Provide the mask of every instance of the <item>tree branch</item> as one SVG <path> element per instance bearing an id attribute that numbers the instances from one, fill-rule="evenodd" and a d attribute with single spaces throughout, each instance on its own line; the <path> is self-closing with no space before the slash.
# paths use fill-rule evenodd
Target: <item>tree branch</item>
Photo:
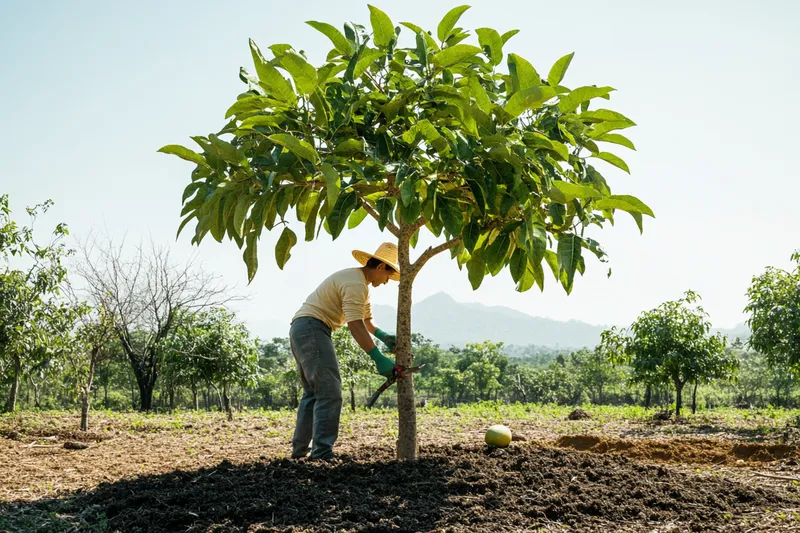
<path id="1" fill-rule="evenodd" d="M 429 260 L 436 255 L 457 245 L 462 241 L 462 237 L 460 235 L 435 247 L 429 247 L 411 266 L 411 270 L 414 276 L 424 265 Z"/>
<path id="2" fill-rule="evenodd" d="M 380 214 L 376 211 L 374 207 L 370 205 L 367 201 L 359 197 L 359 202 L 368 214 L 370 214 L 375 220 L 380 221 Z M 392 234 L 396 237 L 400 238 L 400 230 L 392 221 L 387 221 L 386 226 Z"/>

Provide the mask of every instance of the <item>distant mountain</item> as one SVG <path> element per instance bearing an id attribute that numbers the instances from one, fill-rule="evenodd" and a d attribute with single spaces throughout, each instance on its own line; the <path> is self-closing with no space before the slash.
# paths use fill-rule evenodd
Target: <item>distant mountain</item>
<path id="1" fill-rule="evenodd" d="M 532 316 L 506 307 L 458 302 L 445 293 L 438 293 L 413 305 L 412 312 L 412 331 L 423 335 L 443 346 L 462 346 L 468 343 L 489 340 L 497 342 L 501 341 L 508 345 L 538 345 L 569 349 L 596 345 L 600 339 L 600 334 L 607 326 L 588 324 L 584 322 L 573 320 L 567 322 Z M 372 310 L 377 324 L 393 325 L 396 321 L 396 309 L 389 306 L 375 305 Z"/>
<path id="2" fill-rule="evenodd" d="M 443 291 L 412 305 L 412 331 L 421 334 L 442 346 L 463 346 L 467 343 L 489 340 L 497 342 L 502 341 L 508 346 L 524 346 L 535 345 L 561 349 L 577 349 L 583 347 L 594 347 L 600 342 L 600 333 L 610 326 L 604 325 L 592 325 L 578 320 L 562 321 L 529 315 L 507 307 L 458 302 Z M 390 306 L 375 305 L 372 310 L 377 323 L 392 328 L 396 321 L 396 309 Z M 721 331 L 732 342 L 737 337 L 744 340 L 751 335 L 744 323 L 733 328 L 727 329 L 713 328 L 714 332 Z"/>

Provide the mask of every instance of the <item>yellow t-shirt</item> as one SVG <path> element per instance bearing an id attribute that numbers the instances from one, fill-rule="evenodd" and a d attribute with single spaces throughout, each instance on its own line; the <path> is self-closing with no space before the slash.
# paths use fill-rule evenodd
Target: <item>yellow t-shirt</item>
<path id="1" fill-rule="evenodd" d="M 301 317 L 312 317 L 321 320 L 334 331 L 351 321 L 358 320 L 365 320 L 372 317 L 369 295 L 369 289 L 367 281 L 361 268 L 356 267 L 344 269 L 334 273 L 322 282 L 309 296 L 291 320 Z"/>

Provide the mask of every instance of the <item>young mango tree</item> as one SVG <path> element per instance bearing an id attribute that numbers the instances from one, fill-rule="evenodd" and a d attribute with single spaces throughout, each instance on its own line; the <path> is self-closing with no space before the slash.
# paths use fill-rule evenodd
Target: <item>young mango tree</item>
<path id="1" fill-rule="evenodd" d="M 567 87 L 562 83 L 574 53 L 561 57 L 543 78 L 524 57 L 504 50 L 517 29 L 502 33 L 490 28 L 477 28 L 477 45 L 464 43 L 472 34 L 456 24 L 469 6 L 458 6 L 447 13 L 433 33 L 407 21 L 396 26 L 385 12 L 369 5 L 371 29 L 346 22 L 343 33 L 327 22 L 307 21 L 334 44 L 321 67 L 312 66 L 303 52 L 288 44 L 273 44 L 270 59 L 250 40 L 255 73 L 242 68 L 239 77 L 248 87 L 225 113 L 229 122 L 215 134 L 193 137 L 201 152 L 173 144 L 159 149 L 196 164 L 183 195 L 183 218 L 178 233 L 190 222 L 195 221 L 192 243 L 198 244 L 209 234 L 220 243 L 226 236 L 242 248 L 249 280 L 257 273 L 257 245 L 263 230 L 282 230 L 274 250 L 278 266 L 283 269 L 298 238 L 286 219 L 292 208 L 304 228 L 305 241 L 314 241 L 323 229 L 334 239 L 370 216 L 397 241 L 401 274 L 398 298 L 396 362 L 400 365 L 411 366 L 411 302 L 414 279 L 433 256 L 448 251 L 461 270 L 465 265 L 471 285 L 477 290 L 486 274 L 497 275 L 507 266 L 518 291 L 545 286 L 544 264 L 568 293 L 573 289 L 575 274 L 585 270 L 584 249 L 605 260 L 601 245 L 586 233 L 587 228 L 613 223 L 616 210 L 629 212 L 641 229 L 643 215 L 654 216 L 651 210 L 634 196 L 613 194 L 606 180 L 590 161 L 601 160 L 628 171 L 625 161 L 600 147 L 608 142 L 633 149 L 631 141 L 616 131 L 636 125 L 628 117 L 606 108 L 588 109 L 593 98 L 609 99 L 612 86 Z M 413 378 L 398 382 L 399 435 L 397 457 L 413 459 L 417 454 Z M 442 241 L 424 250 L 412 261 L 411 252 L 424 228 Z M 401 25 L 410 34 L 406 47 L 400 46 Z"/>
<path id="2" fill-rule="evenodd" d="M 601 352 L 608 354 L 611 362 L 618 364 L 629 364 L 632 370 L 632 381 L 651 385 L 672 385 L 675 390 L 675 414 L 680 417 L 682 406 L 682 390 L 687 383 L 709 382 L 715 379 L 725 379 L 733 376 L 738 367 L 738 361 L 734 355 L 725 350 L 726 338 L 720 333 L 709 335 L 711 326 L 706 312 L 698 305 L 694 305 L 699 299 L 699 295 L 688 290 L 681 299 L 664 303 L 654 309 L 643 312 L 627 331 L 614 328 L 602 333 Z M 693 411 L 696 407 L 696 387 L 693 396 Z"/>
<path id="3" fill-rule="evenodd" d="M 748 302 L 744 310 L 750 314 L 747 324 L 753 333 L 747 343 L 765 356 L 769 366 L 782 372 L 787 370 L 800 376 L 800 251 L 792 253 L 791 260 L 797 265 L 790 271 L 768 266 L 764 273 L 753 278 L 747 292 Z"/>

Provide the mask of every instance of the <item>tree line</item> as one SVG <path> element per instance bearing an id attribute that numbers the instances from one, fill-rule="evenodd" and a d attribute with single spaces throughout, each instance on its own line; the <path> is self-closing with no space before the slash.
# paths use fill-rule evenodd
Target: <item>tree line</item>
<path id="1" fill-rule="evenodd" d="M 215 277 L 192 264 L 173 261 L 165 248 L 138 246 L 134 254 L 126 254 L 124 245 L 101 239 L 84 240 L 76 254 L 64 245 L 68 227 L 59 223 L 42 245 L 34 237 L 34 219 L 50 207 L 50 201 L 27 210 L 32 223 L 25 227 L 12 220 L 7 196 L 0 196 L 0 352 L 0 382 L 7 392 L 4 409 L 81 409 L 81 428 L 87 429 L 90 406 L 121 410 L 219 409 L 231 417 L 236 410 L 296 407 L 301 393 L 287 338 L 256 339 L 227 305 L 237 297 Z M 710 334 L 711 324 L 695 293 L 688 291 L 683 297 L 642 313 L 630 327 L 607 330 L 596 347 L 564 352 L 541 347 L 509 347 L 489 340 L 460 347 L 443 347 L 416 333 L 411 337 L 415 364 L 426 365 L 415 380 L 420 401 L 448 406 L 477 401 L 540 403 L 672 406 L 679 415 L 685 400 L 695 409 L 725 406 L 795 406 L 797 401 L 800 318 L 800 267 L 789 272 L 771 267 L 753 279 L 748 294 L 749 326 L 754 334 L 745 342 Z M 354 410 L 383 382 L 345 328 L 334 333 L 346 400 Z M 384 394 L 378 405 L 394 405 L 394 394 Z M 70 264 L 76 282 L 66 274 Z M 800 266 L 800 255 L 791 258 Z"/>

